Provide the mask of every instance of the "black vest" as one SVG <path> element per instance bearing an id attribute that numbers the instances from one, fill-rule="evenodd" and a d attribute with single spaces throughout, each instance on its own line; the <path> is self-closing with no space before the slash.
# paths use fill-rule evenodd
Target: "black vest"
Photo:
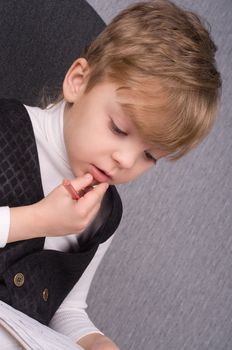
<path id="1" fill-rule="evenodd" d="M 43 250 L 45 238 L 38 238 L 10 243 L 0 250 L 0 299 L 41 322 L 47 325 L 64 299 L 79 279 L 92 259 L 99 245 L 110 237 L 118 227 L 122 214 L 122 206 L 120 198 L 114 186 L 109 186 L 105 196 L 110 207 L 106 219 L 96 232 L 89 235 L 89 239 L 81 241 L 77 252 L 60 252 L 53 250 Z M 15 100 L 0 100 L 0 206 L 6 206 L 15 207 L 35 203 L 44 197 L 41 180 L 38 156 L 34 135 L 30 118 L 24 106 Z"/>

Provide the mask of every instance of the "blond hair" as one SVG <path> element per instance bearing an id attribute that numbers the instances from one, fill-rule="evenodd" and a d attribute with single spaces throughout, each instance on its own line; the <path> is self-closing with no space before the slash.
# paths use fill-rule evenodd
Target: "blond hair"
<path id="1" fill-rule="evenodd" d="M 221 82 L 220 75 L 217 70 L 215 60 L 216 47 L 211 38 L 209 33 L 197 15 L 191 12 L 180 8 L 171 2 L 158 0 L 139 3 L 128 8 L 120 13 L 93 42 L 88 49 L 84 56 L 90 65 L 90 73 L 86 93 L 98 83 L 105 80 L 109 80 L 117 83 L 119 87 L 118 94 L 122 108 L 135 124 L 142 138 L 154 148 L 158 147 L 166 152 L 171 160 L 176 160 L 185 154 L 196 145 L 208 134 L 214 122 L 220 96 Z"/>

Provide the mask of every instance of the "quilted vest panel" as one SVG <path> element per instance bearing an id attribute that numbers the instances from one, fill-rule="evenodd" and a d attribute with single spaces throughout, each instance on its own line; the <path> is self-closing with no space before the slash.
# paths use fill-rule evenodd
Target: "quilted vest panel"
<path id="1" fill-rule="evenodd" d="M 93 257 L 100 243 L 104 242 L 114 233 L 118 226 L 122 215 L 122 204 L 115 186 L 109 186 L 106 195 L 107 209 L 107 218 L 94 234 L 90 234 L 89 239 L 84 241 L 77 252 L 60 252 L 53 250 L 43 250 L 45 238 L 38 238 L 10 243 L 0 250 L 0 299 L 41 322 L 47 325 L 59 306 L 81 276 Z M 41 180 L 37 150 L 30 118 L 24 106 L 16 100 L 0 100 L 0 206 L 6 206 L 15 207 L 35 203 L 44 197 Z M 21 283 L 16 283 L 17 276 L 23 276 Z"/>

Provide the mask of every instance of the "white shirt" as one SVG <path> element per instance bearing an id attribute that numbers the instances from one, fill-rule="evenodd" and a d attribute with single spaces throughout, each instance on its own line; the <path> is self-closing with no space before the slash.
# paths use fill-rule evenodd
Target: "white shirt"
<path id="1" fill-rule="evenodd" d="M 30 116 L 35 136 L 40 166 L 42 185 L 45 196 L 57 186 L 61 183 L 64 177 L 71 179 L 74 177 L 69 165 L 65 147 L 63 132 L 63 115 L 65 103 L 62 102 L 49 109 L 44 110 L 34 107 L 25 106 Z M 49 326 L 59 332 L 67 335 L 76 342 L 85 335 L 96 332 L 101 333 L 90 320 L 85 310 L 87 306 L 86 300 L 90 285 L 96 270 L 111 242 L 113 237 L 110 237 L 107 241 L 100 245 L 94 257 L 80 279 L 65 299 L 50 322 Z M 75 235 L 70 235 L 61 237 L 46 237 L 45 242 L 44 249 L 50 249 L 66 251 L 76 242 Z M 2 227 L 9 230 L 9 217 L 5 206 L 0 211 L 1 222 L 3 222 Z"/>

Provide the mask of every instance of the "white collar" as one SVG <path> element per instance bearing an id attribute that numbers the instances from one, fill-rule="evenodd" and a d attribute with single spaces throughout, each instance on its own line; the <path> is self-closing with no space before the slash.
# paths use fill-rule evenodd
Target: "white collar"
<path id="1" fill-rule="evenodd" d="M 54 149 L 59 157 L 63 160 L 66 166 L 70 169 L 64 140 L 64 130 L 63 132 L 64 124 L 64 112 L 65 102 L 61 100 L 61 102 L 51 107 L 50 106 L 46 109 L 41 111 L 41 113 L 45 114 L 41 121 L 44 120 L 41 124 L 43 134 L 49 143 Z"/>

